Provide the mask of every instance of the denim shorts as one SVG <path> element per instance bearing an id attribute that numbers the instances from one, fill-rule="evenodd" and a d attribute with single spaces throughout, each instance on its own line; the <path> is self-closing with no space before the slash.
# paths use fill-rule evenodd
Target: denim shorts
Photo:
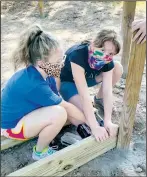
<path id="1" fill-rule="evenodd" d="M 61 82 L 60 91 L 60 93 L 64 100 L 67 101 L 72 97 L 78 94 L 78 91 L 74 82 Z M 92 87 L 100 83 L 97 83 L 95 79 L 88 79 L 86 80 L 87 82 L 88 87 Z"/>

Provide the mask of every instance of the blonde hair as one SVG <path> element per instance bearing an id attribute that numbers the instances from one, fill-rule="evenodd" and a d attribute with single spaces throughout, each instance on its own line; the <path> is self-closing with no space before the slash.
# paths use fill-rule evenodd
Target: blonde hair
<path id="1" fill-rule="evenodd" d="M 111 41 L 114 45 L 116 49 L 116 54 L 120 52 L 121 47 L 119 42 L 117 38 L 117 34 L 114 30 L 110 30 L 104 29 L 105 30 L 101 30 L 96 36 L 93 42 L 95 47 L 101 48 L 102 47 L 103 47 L 105 42 L 107 41 Z"/>
<path id="2" fill-rule="evenodd" d="M 12 55 L 12 60 L 14 64 L 14 68 L 15 70 L 23 64 L 26 66 L 31 65 L 29 64 L 35 65 L 37 61 L 37 60 L 41 60 L 48 61 L 49 56 L 51 55 L 52 51 L 54 51 L 59 47 L 59 43 L 52 35 L 48 33 L 43 31 L 39 25 L 35 25 L 33 26 L 32 26 L 21 34 L 19 38 L 18 44 Z"/>

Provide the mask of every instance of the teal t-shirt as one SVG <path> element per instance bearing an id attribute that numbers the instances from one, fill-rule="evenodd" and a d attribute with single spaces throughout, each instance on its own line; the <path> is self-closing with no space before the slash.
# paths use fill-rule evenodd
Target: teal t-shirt
<path id="1" fill-rule="evenodd" d="M 45 81 L 42 76 L 35 67 L 31 65 L 32 66 L 30 66 L 15 73 L 8 81 L 5 87 L 2 91 L 1 96 L 1 128 L 7 129 L 12 128 L 14 128 L 21 118 L 31 112 L 39 108 L 48 106 L 57 105 L 62 101 L 62 98 L 58 95 L 58 91 L 57 91 L 55 79 L 52 77 L 48 77 Z"/>

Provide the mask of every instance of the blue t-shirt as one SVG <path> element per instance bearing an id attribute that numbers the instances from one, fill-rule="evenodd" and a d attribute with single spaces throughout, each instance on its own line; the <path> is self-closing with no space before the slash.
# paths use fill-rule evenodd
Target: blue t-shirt
<path id="1" fill-rule="evenodd" d="M 82 67 L 85 71 L 85 78 L 88 79 L 95 79 L 95 77 L 99 75 L 102 72 L 107 72 L 114 68 L 114 63 L 112 60 L 110 63 L 106 64 L 99 70 L 93 69 L 89 66 L 88 60 L 89 52 L 88 54 L 88 49 L 89 43 L 84 43 L 86 44 L 78 44 L 73 46 L 66 51 L 65 55 L 65 59 L 63 69 L 62 67 L 60 78 L 61 78 L 61 82 L 67 81 L 68 82 L 74 82 L 72 72 L 71 66 L 71 62 L 72 62 Z"/>
<path id="2" fill-rule="evenodd" d="M 58 91 L 57 91 L 55 79 L 52 77 L 48 77 L 45 82 L 42 76 L 34 66 L 30 66 L 17 72 L 10 78 L 5 87 L 2 91 L 1 96 L 1 113 L 2 117 L 1 122 L 1 127 L 5 129 L 12 128 L 14 128 L 21 118 L 31 112 L 39 108 L 48 106 L 57 105 L 62 101 L 62 98 L 58 95 Z"/>

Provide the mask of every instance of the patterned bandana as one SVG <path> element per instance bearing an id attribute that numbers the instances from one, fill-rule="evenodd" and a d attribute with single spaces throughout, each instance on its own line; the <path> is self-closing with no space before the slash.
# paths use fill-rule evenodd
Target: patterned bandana
<path id="1" fill-rule="evenodd" d="M 100 50 L 96 50 L 93 52 L 89 47 L 89 56 L 88 60 L 89 66 L 93 69 L 100 70 L 104 65 L 109 63 L 113 60 L 112 56 L 107 55 L 103 52 Z"/>
<path id="2" fill-rule="evenodd" d="M 53 76 L 54 77 L 59 78 L 60 77 L 61 67 L 62 69 L 62 64 L 53 64 L 46 62 L 47 63 L 40 64 L 39 67 L 40 68 L 44 70 L 49 77 Z"/>

